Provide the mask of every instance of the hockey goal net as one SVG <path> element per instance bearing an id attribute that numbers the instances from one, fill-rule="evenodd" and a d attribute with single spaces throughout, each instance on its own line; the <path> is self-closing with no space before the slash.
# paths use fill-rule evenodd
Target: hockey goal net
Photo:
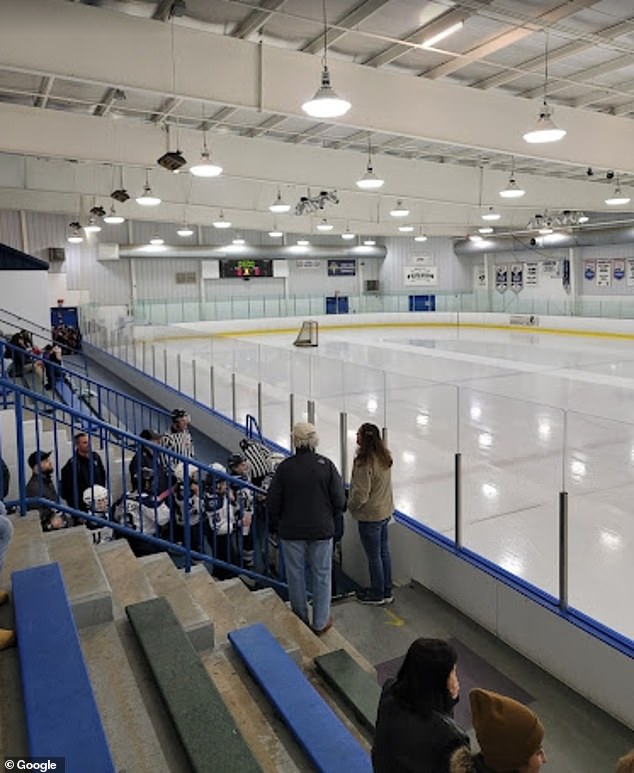
<path id="1" fill-rule="evenodd" d="M 318 347 L 318 330 L 319 332 L 318 322 L 314 320 L 305 320 L 303 323 L 297 336 L 293 343 L 295 346 L 306 347 Z"/>

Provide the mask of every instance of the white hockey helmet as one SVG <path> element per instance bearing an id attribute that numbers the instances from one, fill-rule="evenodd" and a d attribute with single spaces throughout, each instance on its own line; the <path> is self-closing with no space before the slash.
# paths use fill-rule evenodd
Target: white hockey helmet
<path id="1" fill-rule="evenodd" d="M 92 487 L 89 487 L 84 490 L 82 497 L 84 504 L 92 507 L 93 500 L 95 508 L 99 508 L 99 505 L 103 506 L 104 501 L 107 505 L 109 493 L 108 489 L 101 485 L 97 484 Z"/>

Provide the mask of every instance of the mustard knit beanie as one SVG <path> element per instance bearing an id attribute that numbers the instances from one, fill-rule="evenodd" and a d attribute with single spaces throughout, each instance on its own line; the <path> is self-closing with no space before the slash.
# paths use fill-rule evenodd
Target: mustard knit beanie
<path id="1" fill-rule="evenodd" d="M 531 756 L 537 752 L 543 741 L 544 729 L 536 714 L 524 705 L 512 699 L 487 690 L 476 688 L 469 693 L 473 724 L 485 763 L 494 773 L 504 773 L 515 770 L 527 763 Z"/>

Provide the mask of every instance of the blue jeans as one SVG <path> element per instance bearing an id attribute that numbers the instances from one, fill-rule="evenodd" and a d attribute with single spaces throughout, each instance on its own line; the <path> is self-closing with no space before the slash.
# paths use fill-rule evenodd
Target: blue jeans
<path id="1" fill-rule="evenodd" d="M 368 560 L 370 580 L 370 590 L 372 597 L 378 600 L 391 595 L 392 591 L 392 576 L 391 559 L 388 542 L 388 519 L 375 522 L 365 521 L 358 521 L 358 528 L 360 539 Z"/>
<path id="2" fill-rule="evenodd" d="M 322 540 L 281 540 L 281 541 L 289 593 L 289 598 L 292 610 L 305 624 L 309 626 L 306 581 L 306 572 L 307 564 L 311 579 L 313 612 L 312 617 L 312 627 L 317 631 L 325 627 L 330 616 L 331 592 L 332 539 Z"/>
<path id="3" fill-rule="evenodd" d="M 13 525 L 9 519 L 5 515 L 0 513 L 0 576 L 1 574 L 5 558 L 13 533 Z"/>

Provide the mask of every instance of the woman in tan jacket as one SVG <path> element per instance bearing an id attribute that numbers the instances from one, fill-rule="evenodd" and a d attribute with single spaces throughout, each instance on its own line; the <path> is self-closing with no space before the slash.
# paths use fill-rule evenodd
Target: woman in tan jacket
<path id="1" fill-rule="evenodd" d="M 357 431 L 357 451 L 353 465 L 348 503 L 348 508 L 351 514 L 358 522 L 359 536 L 368 559 L 371 588 L 357 592 L 357 600 L 364 604 L 380 605 L 393 602 L 391 562 L 388 540 L 388 524 L 394 510 L 391 479 L 392 456 L 384 444 L 377 426 L 370 423 L 363 423 Z"/>

